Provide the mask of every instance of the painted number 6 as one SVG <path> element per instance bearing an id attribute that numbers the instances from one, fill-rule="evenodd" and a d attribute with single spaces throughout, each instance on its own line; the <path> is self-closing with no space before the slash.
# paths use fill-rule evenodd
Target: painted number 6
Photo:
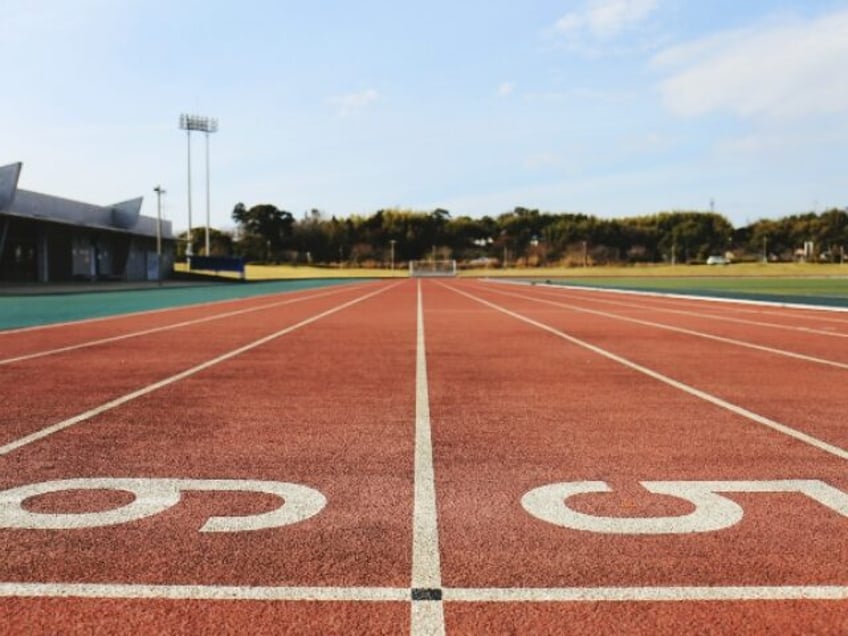
<path id="1" fill-rule="evenodd" d="M 245 480 L 219 480 L 140 478 L 77 478 L 36 483 L 0 491 L 0 528 L 35 529 L 72 529 L 100 527 L 126 523 L 161 513 L 179 503 L 183 491 L 239 491 L 272 494 L 283 500 L 277 508 L 268 512 L 248 516 L 212 517 L 200 528 L 200 532 L 237 532 L 259 530 L 293 524 L 313 516 L 322 510 L 326 504 L 326 498 L 318 491 L 303 485 L 281 482 Z M 78 513 L 48 513 L 27 511 L 22 505 L 29 498 L 45 494 L 72 490 L 118 490 L 132 493 L 135 497 L 132 502 L 107 511 Z"/>

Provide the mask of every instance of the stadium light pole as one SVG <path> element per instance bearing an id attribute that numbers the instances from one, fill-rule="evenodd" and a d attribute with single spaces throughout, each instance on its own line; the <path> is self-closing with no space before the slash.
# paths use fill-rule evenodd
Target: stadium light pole
<path id="1" fill-rule="evenodd" d="M 188 183 L 188 235 L 189 241 L 187 249 L 187 256 L 192 256 L 192 203 L 191 180 L 191 140 L 190 136 L 192 131 L 197 131 L 205 133 L 206 139 L 206 216 L 205 239 L 205 253 L 208 257 L 210 250 L 210 180 L 209 157 L 209 134 L 217 132 L 218 128 L 218 119 L 204 116 L 188 114 L 180 114 L 180 128 L 187 131 Z"/>
<path id="2" fill-rule="evenodd" d="M 393 272 L 395 268 L 395 245 L 397 241 L 395 239 L 391 239 L 390 241 L 391 251 L 391 271 Z"/>
<path id="3" fill-rule="evenodd" d="M 157 281 L 160 286 L 162 282 L 162 253 L 161 218 L 161 196 L 167 192 L 159 185 L 158 185 L 153 189 L 157 196 L 157 215 L 156 238 L 157 260 Z"/>

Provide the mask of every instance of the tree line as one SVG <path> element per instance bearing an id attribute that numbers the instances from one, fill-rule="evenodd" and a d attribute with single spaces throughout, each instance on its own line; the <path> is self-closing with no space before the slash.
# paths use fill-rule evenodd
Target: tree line
<path id="1" fill-rule="evenodd" d="M 456 259 L 461 265 L 508 266 L 580 265 L 646 263 L 702 263 L 710 255 L 723 255 L 735 260 L 793 260 L 840 261 L 848 241 L 848 212 L 837 209 L 793 215 L 776 220 L 764 219 L 737 229 L 720 213 L 697 211 L 673 211 L 633 217 L 607 219 L 581 213 L 552 213 L 521 207 L 494 217 L 452 216 L 448 210 L 421 211 L 400 209 L 381 209 L 370 215 L 353 215 L 346 218 L 328 217 L 315 208 L 299 217 L 270 203 L 248 207 L 239 202 L 232 211 L 235 231 L 210 231 L 211 255 L 238 256 L 254 262 L 327 265 L 400 266 L 413 259 Z M 205 228 L 192 229 L 193 254 L 204 253 Z M 177 256 L 185 255 L 186 234 L 182 234 Z"/>

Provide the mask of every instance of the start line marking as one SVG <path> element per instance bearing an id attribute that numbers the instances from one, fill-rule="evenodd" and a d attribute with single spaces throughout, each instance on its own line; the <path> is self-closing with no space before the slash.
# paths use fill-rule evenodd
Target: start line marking
<path id="1" fill-rule="evenodd" d="M 126 599 L 223 601 L 227 600 L 357 602 L 412 602 L 413 606 L 428 602 L 414 600 L 415 589 L 388 587 L 305 587 L 115 584 L 9 582 L 0 582 L 0 597 Z M 688 586 L 529 588 L 442 588 L 441 602 L 432 604 L 441 606 L 443 602 L 640 602 L 730 601 L 785 601 L 789 600 L 848 601 L 848 586 L 797 586 Z"/>

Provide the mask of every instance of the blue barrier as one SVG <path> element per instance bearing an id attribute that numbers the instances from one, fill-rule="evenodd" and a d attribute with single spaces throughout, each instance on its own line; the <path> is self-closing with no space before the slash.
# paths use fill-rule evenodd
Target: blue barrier
<path id="1" fill-rule="evenodd" d="M 240 257 L 210 256 L 193 256 L 189 258 L 189 270 L 213 271 L 217 273 L 223 271 L 230 271 L 239 273 L 241 278 L 245 278 L 245 260 Z"/>

